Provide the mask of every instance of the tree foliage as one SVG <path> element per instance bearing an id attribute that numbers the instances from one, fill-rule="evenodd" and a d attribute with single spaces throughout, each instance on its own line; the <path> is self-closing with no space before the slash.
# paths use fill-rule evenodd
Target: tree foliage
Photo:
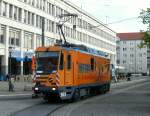
<path id="1" fill-rule="evenodd" d="M 143 32 L 144 34 L 144 38 L 143 36 L 144 41 L 142 42 L 141 43 L 139 46 L 141 48 L 145 47 L 146 45 L 149 49 L 150 47 L 150 8 L 145 9 L 147 10 L 142 10 L 140 14 L 140 18 L 141 18 L 144 25 L 145 23 L 148 27 L 147 26 L 147 31 Z"/>

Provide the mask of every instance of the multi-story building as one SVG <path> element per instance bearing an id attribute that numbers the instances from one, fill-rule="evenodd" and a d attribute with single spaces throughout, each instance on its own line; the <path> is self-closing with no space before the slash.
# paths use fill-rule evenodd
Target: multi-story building
<path id="1" fill-rule="evenodd" d="M 146 74 L 147 72 L 147 50 L 146 46 L 145 48 L 139 48 L 140 43 L 143 41 L 143 35 L 145 34 L 138 32 L 134 32 L 136 33 L 118 33 L 117 35 L 120 39 L 117 43 L 120 45 L 117 48 L 117 64 L 121 66 L 125 67 L 127 73 L 133 73 L 131 74 L 135 73 L 135 74 L 139 73 Z"/>
<path id="2" fill-rule="evenodd" d="M 150 48 L 148 48 L 147 51 L 147 65 L 148 71 L 147 71 L 150 76 Z"/>
<path id="3" fill-rule="evenodd" d="M 52 45 L 58 39 L 60 39 L 58 27 L 57 25 L 59 22 L 60 15 L 63 14 L 73 13 L 78 15 L 78 17 L 70 19 L 63 27 L 64 32 L 67 40 L 72 43 L 83 44 L 90 47 L 106 53 L 107 53 L 111 60 L 111 63 L 115 64 L 116 58 L 116 33 L 106 26 L 101 22 L 97 19 L 73 4 L 73 3 L 63 0 L 0 0 L 0 58 L 0 74 L 7 74 L 9 66 L 12 74 L 27 74 L 31 72 L 29 69 L 31 63 L 30 59 L 32 56 L 36 47 L 41 46 L 42 42 L 42 20 L 44 17 L 45 23 L 45 37 L 44 41 L 45 45 Z M 77 25 L 75 30 L 73 29 L 73 25 Z M 25 56 L 28 56 L 28 58 L 25 62 Z M 11 62 L 9 62 L 9 58 L 11 58 Z M 10 52 L 10 47 L 12 47 Z"/>

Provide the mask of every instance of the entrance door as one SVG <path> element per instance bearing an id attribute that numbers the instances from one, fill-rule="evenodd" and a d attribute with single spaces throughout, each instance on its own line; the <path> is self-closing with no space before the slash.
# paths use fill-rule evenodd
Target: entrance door
<path id="1" fill-rule="evenodd" d="M 72 85 L 73 83 L 73 66 L 72 55 L 69 53 L 67 53 L 66 56 L 65 69 L 65 85 Z"/>

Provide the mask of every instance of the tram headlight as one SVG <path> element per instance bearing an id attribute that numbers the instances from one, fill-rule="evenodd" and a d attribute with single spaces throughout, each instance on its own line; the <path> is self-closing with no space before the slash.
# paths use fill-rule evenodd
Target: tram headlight
<path id="1" fill-rule="evenodd" d="M 37 86 L 35 89 L 37 92 L 39 90 Z"/>
<path id="2" fill-rule="evenodd" d="M 57 88 L 52 88 L 53 91 L 57 90 L 55 89 Z"/>

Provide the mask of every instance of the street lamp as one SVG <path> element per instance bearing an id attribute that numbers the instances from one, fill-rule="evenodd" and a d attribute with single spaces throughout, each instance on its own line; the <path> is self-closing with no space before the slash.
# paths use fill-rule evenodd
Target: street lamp
<path id="1" fill-rule="evenodd" d="M 9 79 L 8 77 L 9 81 L 8 79 L 9 83 L 9 91 L 13 91 L 14 87 L 14 86 L 11 80 L 11 63 L 12 53 L 13 47 L 9 47 Z"/>

